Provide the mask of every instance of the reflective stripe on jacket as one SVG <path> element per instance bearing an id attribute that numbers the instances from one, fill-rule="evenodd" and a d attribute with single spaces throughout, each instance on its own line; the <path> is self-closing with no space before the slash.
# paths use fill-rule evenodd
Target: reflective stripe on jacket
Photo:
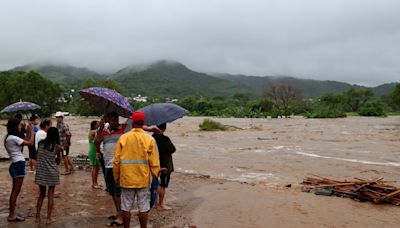
<path id="1" fill-rule="evenodd" d="M 151 176 L 157 176 L 160 168 L 160 164 L 158 151 L 156 142 L 151 136 L 146 134 L 141 128 L 134 128 L 129 132 L 121 136 L 116 144 L 114 158 L 114 162 L 113 173 L 116 184 L 123 188 L 148 188 L 149 186 Z"/>

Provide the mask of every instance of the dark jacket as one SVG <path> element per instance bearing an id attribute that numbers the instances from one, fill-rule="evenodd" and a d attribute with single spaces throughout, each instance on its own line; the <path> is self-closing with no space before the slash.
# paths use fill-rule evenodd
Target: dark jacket
<path id="1" fill-rule="evenodd" d="M 176 148 L 168 137 L 162 134 L 158 134 L 154 133 L 153 136 L 157 144 L 160 160 L 160 167 L 163 168 L 167 168 L 169 175 L 173 170 L 174 172 L 173 164 L 172 155 L 176 150 Z"/>

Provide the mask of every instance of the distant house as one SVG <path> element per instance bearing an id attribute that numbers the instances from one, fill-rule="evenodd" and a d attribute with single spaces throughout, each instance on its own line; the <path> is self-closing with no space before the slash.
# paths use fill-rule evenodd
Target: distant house
<path id="1" fill-rule="evenodd" d="M 140 94 L 139 94 L 135 97 L 129 97 L 126 99 L 131 100 L 138 102 L 147 102 L 148 98 L 147 96 L 143 96 Z"/>

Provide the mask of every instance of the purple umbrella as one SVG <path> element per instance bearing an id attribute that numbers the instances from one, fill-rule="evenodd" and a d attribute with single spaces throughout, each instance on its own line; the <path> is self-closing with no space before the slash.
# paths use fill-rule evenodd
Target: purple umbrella
<path id="1" fill-rule="evenodd" d="M 0 113 L 11 112 L 25 111 L 38 109 L 42 108 L 40 106 L 34 103 L 30 102 L 24 102 L 20 101 L 22 102 L 17 102 L 10 105 L 6 107 L 2 110 L 1 109 Z"/>
<path id="2" fill-rule="evenodd" d="M 111 89 L 100 87 L 90 87 L 92 88 L 87 88 L 79 91 L 79 94 L 89 103 L 93 105 L 98 108 L 108 112 L 113 111 L 117 112 L 121 116 L 126 117 L 130 117 L 133 112 L 133 109 L 126 98 L 116 91 Z"/>
<path id="3" fill-rule="evenodd" d="M 146 124 L 149 125 L 158 125 L 171 122 L 188 114 L 188 111 L 180 106 L 177 105 L 172 103 L 157 103 L 144 107 L 137 111 L 139 111 L 144 112 L 146 116 Z"/>

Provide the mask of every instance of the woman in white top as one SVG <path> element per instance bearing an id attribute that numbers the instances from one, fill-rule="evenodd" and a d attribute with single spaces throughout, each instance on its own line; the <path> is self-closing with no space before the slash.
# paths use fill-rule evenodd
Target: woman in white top
<path id="1" fill-rule="evenodd" d="M 19 119 L 13 118 L 8 121 L 7 126 L 7 134 L 4 140 L 4 146 L 10 157 L 11 164 L 9 170 L 11 176 L 13 181 L 12 191 L 10 196 L 10 200 L 8 221 L 24 221 L 25 217 L 17 216 L 15 212 L 16 201 L 21 189 L 23 182 L 25 174 L 25 158 L 22 153 L 22 149 L 24 145 L 30 146 L 34 145 L 34 137 L 30 137 L 30 140 L 20 138 L 19 135 L 21 135 L 19 125 Z M 33 136 L 34 132 L 33 126 L 30 124 L 26 130 Z"/>

